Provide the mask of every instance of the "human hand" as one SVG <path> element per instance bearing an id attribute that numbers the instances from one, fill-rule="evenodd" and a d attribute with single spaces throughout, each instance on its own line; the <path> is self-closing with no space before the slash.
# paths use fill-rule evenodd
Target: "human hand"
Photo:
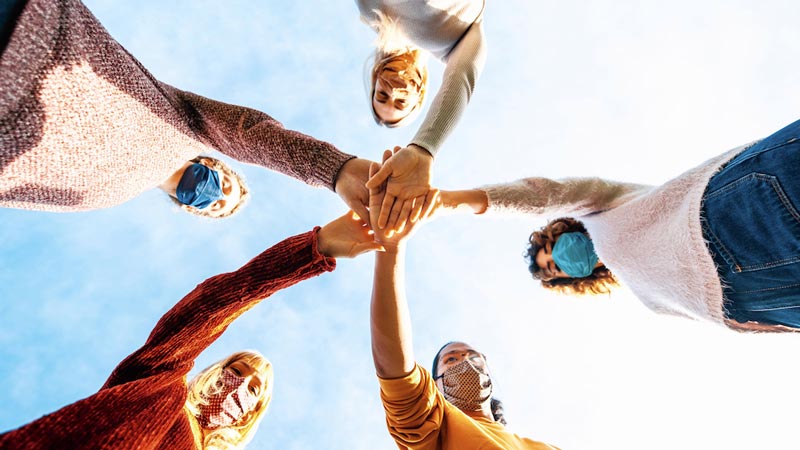
<path id="1" fill-rule="evenodd" d="M 385 194 L 379 207 L 373 213 L 372 227 L 376 230 L 388 227 L 395 230 L 402 230 L 408 221 L 414 222 L 419 219 L 425 206 L 425 198 L 431 188 L 432 168 L 433 158 L 429 152 L 418 146 L 413 144 L 401 149 L 396 147 L 394 151 L 375 174 L 370 177 L 366 184 L 367 189 L 374 189 L 386 182 Z M 379 210 L 376 223 L 376 214 Z"/>
<path id="2" fill-rule="evenodd" d="M 335 183 L 335 191 L 347 205 L 353 211 L 370 226 L 372 225 L 370 221 L 370 215 L 367 209 L 369 198 L 369 192 L 365 185 L 368 179 L 369 167 L 372 162 L 368 160 L 360 158 L 353 158 L 346 162 L 340 171 Z"/>
<path id="3" fill-rule="evenodd" d="M 372 231 L 363 220 L 359 218 L 354 212 L 350 211 L 344 215 L 321 227 L 318 234 L 318 250 L 323 255 L 336 258 L 341 257 L 351 258 L 373 250 L 384 251 L 383 245 L 375 241 Z"/>
<path id="4" fill-rule="evenodd" d="M 417 226 L 434 213 L 442 204 L 438 189 L 430 189 L 423 197 L 419 204 L 424 205 L 421 209 L 419 220 L 410 221 L 400 230 L 389 229 L 384 232 L 379 230 L 375 232 L 375 240 L 384 246 L 384 251 L 391 253 L 395 253 L 402 248 L 407 240 L 413 233 Z M 386 184 L 384 183 L 370 190 L 370 212 L 377 211 L 381 204 L 385 195 Z M 372 163 L 370 167 L 370 177 L 378 172 L 380 166 L 376 163 Z M 384 158 L 389 157 L 385 154 Z M 386 152 L 391 153 L 388 149 Z"/>

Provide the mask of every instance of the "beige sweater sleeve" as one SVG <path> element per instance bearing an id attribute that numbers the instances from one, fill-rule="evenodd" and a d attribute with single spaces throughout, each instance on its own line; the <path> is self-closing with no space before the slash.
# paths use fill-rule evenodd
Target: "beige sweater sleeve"
<path id="1" fill-rule="evenodd" d="M 482 20 L 472 25 L 446 59 L 446 68 L 443 75 L 442 84 L 431 104 L 430 108 L 422 124 L 411 142 L 425 149 L 435 157 L 439 149 L 455 127 L 467 106 L 474 90 L 478 78 L 483 69 L 486 59 L 486 45 Z"/>
<path id="2" fill-rule="evenodd" d="M 479 188 L 487 193 L 488 201 L 487 211 L 494 213 L 517 213 L 554 216 L 565 215 L 579 217 L 613 208 L 649 190 L 650 186 L 604 180 L 599 178 L 572 178 L 557 180 L 533 177 L 503 184 L 483 186 Z"/>

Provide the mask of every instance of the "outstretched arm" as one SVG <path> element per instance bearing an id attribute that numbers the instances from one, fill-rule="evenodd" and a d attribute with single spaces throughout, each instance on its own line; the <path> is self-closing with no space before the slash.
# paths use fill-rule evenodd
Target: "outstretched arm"
<path id="1" fill-rule="evenodd" d="M 624 202 L 631 196 L 635 196 L 650 189 L 650 186 L 606 180 L 598 178 L 570 178 L 558 180 L 537 177 L 533 177 L 502 184 L 479 187 L 485 193 L 487 202 L 487 212 L 506 212 L 556 216 L 560 215 L 581 216 L 610 209 Z"/>
<path id="2" fill-rule="evenodd" d="M 341 152 L 331 144 L 296 131 L 284 128 L 282 124 L 267 114 L 257 110 L 216 101 L 160 83 L 160 86 L 184 116 L 192 129 L 203 143 L 238 161 L 261 166 L 290 176 L 312 186 L 327 188 L 336 192 L 348 206 L 369 223 L 366 207 L 369 196 L 364 184 L 367 180 L 369 161 Z"/>
<path id="3" fill-rule="evenodd" d="M 211 277 L 199 285 L 162 317 L 143 346 L 124 360 L 114 371 L 105 384 L 105 388 L 131 381 L 169 372 L 174 376 L 183 376 L 190 370 L 196 357 L 220 336 L 233 321 L 256 304 L 276 292 L 299 282 L 335 268 L 335 257 L 352 257 L 381 246 L 373 240 L 364 222 L 355 221 L 349 213 L 320 228 L 289 238 L 268 249 L 236 271 Z"/>
<path id="4" fill-rule="evenodd" d="M 372 299 L 370 313 L 372 352 L 377 375 L 382 378 L 398 378 L 407 375 L 413 370 L 415 363 L 413 352 L 411 322 L 405 292 L 405 249 L 398 248 L 376 253 Z"/>
<path id="5" fill-rule="evenodd" d="M 412 334 L 409 311 L 405 291 L 405 252 L 406 242 L 416 227 L 417 223 L 410 224 L 401 232 L 388 235 L 376 234 L 376 238 L 383 246 L 385 251 L 376 254 L 373 288 L 370 315 L 373 360 L 379 377 L 384 378 L 398 378 L 409 374 L 415 367 L 412 342 Z M 384 184 L 370 190 L 370 205 L 379 205 L 385 193 Z M 422 216 L 427 216 L 438 203 L 438 191 L 430 191 L 426 196 L 427 207 Z M 377 164 L 372 164 L 370 171 L 371 175 L 377 171 Z M 384 154 L 384 159 L 392 153 L 388 151 Z"/>

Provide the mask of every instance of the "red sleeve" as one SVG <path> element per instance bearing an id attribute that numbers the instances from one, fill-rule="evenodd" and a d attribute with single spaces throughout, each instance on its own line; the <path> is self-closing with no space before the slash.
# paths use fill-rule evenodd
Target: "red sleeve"
<path id="1" fill-rule="evenodd" d="M 171 371 L 184 375 L 191 369 L 195 358 L 216 340 L 237 317 L 265 298 L 282 289 L 335 268 L 335 259 L 326 257 L 319 253 L 317 247 L 317 229 L 289 238 L 268 249 L 234 272 L 217 275 L 204 281 L 166 313 L 157 324 L 144 345 L 119 364 L 104 385 L 104 389 L 134 380 L 152 376 L 160 372 Z"/>
<path id="2" fill-rule="evenodd" d="M 162 83 L 162 88 L 168 93 L 176 96 L 179 108 L 186 114 L 192 128 L 203 143 L 238 161 L 258 165 L 288 175 L 312 186 L 325 187 L 334 190 L 336 178 L 344 163 L 355 157 L 340 151 L 331 144 L 296 131 L 285 129 L 281 123 L 265 113 L 253 109 L 224 103 L 209 99 L 193 93 L 179 90 Z"/>

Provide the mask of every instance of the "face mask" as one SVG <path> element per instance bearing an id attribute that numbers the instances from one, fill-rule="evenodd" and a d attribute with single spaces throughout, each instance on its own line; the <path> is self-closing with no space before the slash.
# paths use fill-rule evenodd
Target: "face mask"
<path id="1" fill-rule="evenodd" d="M 223 370 L 223 374 L 218 380 L 219 391 L 208 396 L 200 395 L 208 403 L 197 405 L 200 412 L 198 419 L 203 428 L 210 429 L 229 426 L 237 422 L 257 404 L 258 398 L 250 393 L 244 377 L 240 377 L 227 370 Z"/>
<path id="2" fill-rule="evenodd" d="M 554 261 L 562 271 L 571 277 L 576 278 L 580 278 L 588 276 L 592 273 L 599 259 L 594 250 L 592 242 L 585 234 L 579 232 L 563 233 L 558 239 L 552 249 L 552 257 Z"/>
<path id="3" fill-rule="evenodd" d="M 442 379 L 442 389 L 445 399 L 455 406 L 464 411 L 479 411 L 490 401 L 493 388 L 491 379 L 484 369 L 475 366 L 470 360 L 467 359 L 448 368 L 436 379 Z"/>
<path id="4" fill-rule="evenodd" d="M 194 163 L 185 170 L 178 184 L 176 191 L 176 197 L 179 202 L 185 205 L 192 206 L 199 209 L 203 209 L 215 201 L 223 198 L 218 172 L 198 163 Z"/>

